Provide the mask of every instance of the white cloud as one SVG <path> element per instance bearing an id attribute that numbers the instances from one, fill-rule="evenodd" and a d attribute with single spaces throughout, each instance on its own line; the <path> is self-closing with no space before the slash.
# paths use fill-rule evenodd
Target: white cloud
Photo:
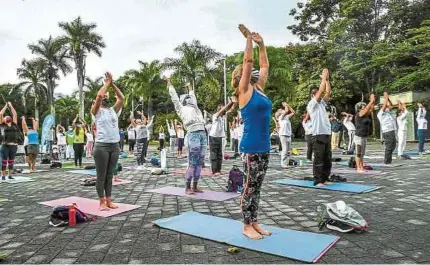
<path id="1" fill-rule="evenodd" d="M 138 66 L 138 60 L 146 61 L 174 56 L 173 49 L 181 43 L 195 38 L 223 53 L 230 54 L 243 50 L 244 41 L 237 29 L 237 24 L 242 23 L 261 33 L 268 45 L 280 46 L 297 39 L 285 28 L 292 20 L 288 15 L 289 9 L 295 5 L 296 1 L 274 0 L 259 1 L 255 0 L 214 0 L 208 1 L 194 0 L 75 0 L 2 0 L 2 7 L 0 11 L 0 83 L 9 82 L 17 82 L 16 71 L 22 59 L 32 57 L 27 45 L 40 39 L 63 34 L 58 27 L 58 21 L 70 21 L 80 15 L 84 21 L 98 23 L 97 32 L 103 36 L 107 46 L 101 58 L 92 55 L 87 58 L 87 75 L 93 77 L 101 75 L 109 69 L 117 77 L 125 71 Z M 77 86 L 75 72 L 60 80 L 56 92 L 70 94 Z"/>

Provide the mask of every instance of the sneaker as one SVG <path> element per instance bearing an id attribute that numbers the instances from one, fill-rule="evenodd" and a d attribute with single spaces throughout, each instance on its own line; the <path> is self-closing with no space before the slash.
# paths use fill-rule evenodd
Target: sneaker
<path id="1" fill-rule="evenodd" d="M 355 229 L 347 225 L 340 222 L 333 220 L 331 220 L 327 222 L 326 227 L 329 229 L 337 231 L 344 233 L 350 232 L 351 231 Z"/>
<path id="2" fill-rule="evenodd" d="M 8 179 L 11 179 L 9 180 L 14 179 L 11 175 L 10 175 L 9 174 Z"/>
<path id="3" fill-rule="evenodd" d="M 5 176 L 2 176 L 2 181 L 5 181 L 6 180 Z"/>

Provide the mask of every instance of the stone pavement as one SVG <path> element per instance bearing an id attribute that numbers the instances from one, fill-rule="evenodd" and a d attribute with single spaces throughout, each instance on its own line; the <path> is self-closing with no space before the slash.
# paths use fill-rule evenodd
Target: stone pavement
<path id="1" fill-rule="evenodd" d="M 95 188 L 79 186 L 82 176 L 67 173 L 63 170 L 52 171 L 30 175 L 38 181 L 15 184 L 0 184 L 0 196 L 7 198 L 9 202 L 0 202 L 0 253 L 10 254 L 4 263 L 201 263 L 300 263 L 289 259 L 242 249 L 236 254 L 228 254 L 226 245 L 205 240 L 154 227 L 151 222 L 157 219 L 173 216 L 191 210 L 203 213 L 240 220 L 241 216 L 238 199 L 221 202 L 200 201 L 181 197 L 145 193 L 144 190 L 170 185 L 183 185 L 183 175 L 151 176 L 147 173 L 126 170 L 120 173 L 121 178 L 133 180 L 133 184 L 114 186 L 114 196 L 116 202 L 140 205 L 138 209 L 108 218 L 100 218 L 92 222 L 81 224 L 74 228 L 53 228 L 48 225 L 51 209 L 36 203 L 61 197 L 76 196 L 96 198 Z M 272 155 L 269 171 L 262 191 L 260 217 L 261 223 L 286 228 L 320 233 L 315 219 L 317 206 L 323 203 L 343 200 L 363 215 L 370 224 L 370 232 L 342 234 L 324 229 L 322 233 L 338 235 L 342 239 L 322 259 L 319 263 L 430 263 L 430 160 L 396 161 L 407 164 L 401 167 L 381 169 L 388 174 L 361 176 L 346 176 L 349 182 L 378 185 L 384 188 L 367 194 L 354 194 L 281 186 L 268 182 L 285 176 L 298 177 L 305 176 L 301 169 L 279 170 L 279 155 Z M 226 186 L 227 177 L 203 177 L 202 188 L 220 191 Z M 375 143 L 369 145 L 369 152 L 381 154 L 382 146 Z M 224 169 L 229 170 L 234 162 L 240 164 L 238 160 L 231 160 L 224 163 Z M 170 158 L 169 165 L 186 163 L 185 159 L 175 161 Z M 417 145 L 409 145 L 408 149 L 414 149 Z M 373 158 L 371 162 L 382 162 Z"/>

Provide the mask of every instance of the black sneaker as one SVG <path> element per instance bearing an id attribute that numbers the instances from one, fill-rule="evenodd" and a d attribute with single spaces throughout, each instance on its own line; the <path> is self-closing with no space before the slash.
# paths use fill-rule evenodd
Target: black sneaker
<path id="1" fill-rule="evenodd" d="M 14 179 L 11 175 L 10 175 L 9 174 L 8 179 L 11 179 L 9 180 Z"/>
<path id="2" fill-rule="evenodd" d="M 6 180 L 5 176 L 2 176 L 2 181 L 5 181 Z"/>
<path id="3" fill-rule="evenodd" d="M 351 231 L 355 229 L 347 225 L 340 222 L 333 220 L 331 220 L 326 223 L 326 227 L 329 229 L 337 231 L 344 233 L 350 232 Z"/>

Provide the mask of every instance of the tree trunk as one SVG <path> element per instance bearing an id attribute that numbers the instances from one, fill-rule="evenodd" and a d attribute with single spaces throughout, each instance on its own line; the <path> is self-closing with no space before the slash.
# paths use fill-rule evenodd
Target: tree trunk
<path id="1" fill-rule="evenodd" d="M 151 96 L 148 96 L 148 120 L 151 116 L 152 118 L 153 112 L 153 104 Z"/>
<path id="2" fill-rule="evenodd" d="M 36 95 L 34 100 L 35 100 L 34 104 L 35 110 L 35 119 L 39 119 L 39 115 L 38 102 L 38 96 Z"/>
<path id="3" fill-rule="evenodd" d="M 80 115 L 83 119 L 85 117 L 84 114 L 85 114 L 84 101 L 83 91 L 85 75 L 85 61 L 84 56 L 79 56 L 75 62 L 77 63 L 76 67 L 77 73 L 77 77 L 79 93 L 79 99 Z"/>

